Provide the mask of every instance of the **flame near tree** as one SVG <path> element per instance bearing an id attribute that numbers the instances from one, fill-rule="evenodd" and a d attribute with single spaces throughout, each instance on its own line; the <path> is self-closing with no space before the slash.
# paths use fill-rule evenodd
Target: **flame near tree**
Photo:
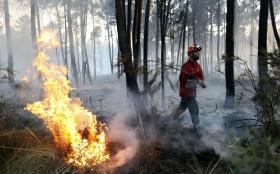
<path id="1" fill-rule="evenodd" d="M 44 97 L 42 101 L 27 105 L 26 109 L 41 118 L 54 137 L 54 141 L 58 146 L 58 147 L 66 152 L 65 160 L 68 164 L 72 164 L 78 167 L 90 167 L 95 166 L 104 162 L 110 158 L 106 150 L 105 126 L 97 121 L 96 116 L 84 108 L 79 98 L 70 98 L 69 95 L 71 88 L 70 81 L 66 78 L 67 68 L 65 67 L 50 63 L 47 51 L 58 46 L 58 42 L 54 33 L 48 30 L 44 30 L 39 37 L 37 42 L 39 51 L 33 62 L 33 64 L 43 81 Z"/>

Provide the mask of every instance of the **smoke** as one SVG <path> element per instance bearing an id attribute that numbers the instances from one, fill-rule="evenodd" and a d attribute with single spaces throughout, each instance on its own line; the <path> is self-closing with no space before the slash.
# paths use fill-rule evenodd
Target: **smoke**
<path id="1" fill-rule="evenodd" d="M 111 162 L 108 167 L 109 168 L 114 168 L 119 167 L 125 164 L 131 160 L 135 155 L 137 151 L 139 144 L 139 139 L 138 139 L 136 130 L 129 127 L 126 123 L 126 122 L 129 118 L 128 113 L 120 113 L 115 116 L 111 122 L 109 126 L 110 132 L 109 130 L 108 136 L 109 142 L 117 143 L 121 143 L 121 148 L 117 150 L 116 154 L 112 157 Z"/>
<path id="2" fill-rule="evenodd" d="M 216 151 L 215 152 L 224 157 L 225 156 L 229 153 L 229 149 L 227 149 L 225 145 L 228 140 L 227 130 L 225 129 L 224 124 L 224 119 L 222 118 L 217 118 L 213 117 L 215 118 L 204 118 L 201 123 L 201 127 L 202 127 L 201 131 L 202 135 L 201 140 L 206 146 L 214 149 Z"/>

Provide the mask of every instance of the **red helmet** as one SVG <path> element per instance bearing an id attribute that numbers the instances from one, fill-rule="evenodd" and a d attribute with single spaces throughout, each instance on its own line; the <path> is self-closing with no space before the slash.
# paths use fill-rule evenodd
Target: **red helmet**
<path id="1" fill-rule="evenodd" d="M 188 55 L 190 56 L 192 53 L 199 52 L 202 50 L 202 47 L 199 47 L 201 46 L 195 43 L 190 47 L 188 49 Z"/>

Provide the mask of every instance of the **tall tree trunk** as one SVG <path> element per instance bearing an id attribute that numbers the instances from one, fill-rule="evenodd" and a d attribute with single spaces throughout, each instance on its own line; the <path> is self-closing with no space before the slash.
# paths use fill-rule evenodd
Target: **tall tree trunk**
<path id="1" fill-rule="evenodd" d="M 279 51 L 280 49 L 280 39 L 277 29 L 275 19 L 273 4 L 272 0 L 268 0 L 269 2 L 270 12 L 271 16 L 271 20 L 274 34 Z"/>
<path id="2" fill-rule="evenodd" d="M 79 87 L 79 81 L 77 68 L 76 63 L 74 49 L 74 44 L 72 23 L 71 14 L 72 4 L 72 0 L 66 0 L 67 4 L 67 13 L 68 29 L 69 37 L 70 49 L 71 63 L 71 67 L 75 82 L 77 87 Z"/>
<path id="3" fill-rule="evenodd" d="M 92 81 L 90 69 L 89 65 L 89 61 L 87 49 L 86 45 L 84 44 L 85 57 L 86 61 L 86 71 L 88 79 L 91 85 L 93 82 Z"/>
<path id="4" fill-rule="evenodd" d="M 162 0 L 161 2 L 160 9 L 160 13 L 161 37 L 161 81 L 162 99 L 162 106 L 165 106 L 165 83 L 164 85 L 165 79 L 165 71 L 166 53 L 166 41 L 165 41 L 167 29 L 168 24 L 169 16 L 171 1 L 172 0 L 168 0 L 168 3 L 167 0 Z"/>
<path id="5" fill-rule="evenodd" d="M 187 27 L 188 29 L 188 46 L 190 46 L 190 40 L 191 36 L 190 29 L 190 25 L 189 22 Z"/>
<path id="6" fill-rule="evenodd" d="M 62 23 L 61 21 L 61 17 L 59 13 L 58 6 L 57 4 L 55 7 L 56 8 L 56 12 L 58 24 L 58 30 L 60 45 L 61 53 L 63 61 L 63 65 L 66 66 L 64 51 L 63 44 L 62 34 L 62 30 L 61 23 Z"/>
<path id="7" fill-rule="evenodd" d="M 148 99 L 147 95 L 148 81 L 148 42 L 149 24 L 150 11 L 151 5 L 151 0 L 147 0 L 146 5 L 145 17 L 144 36 L 143 51 L 144 49 L 143 62 L 143 75 L 144 91 L 145 91 L 144 98 L 144 103 L 147 103 Z"/>
<path id="8" fill-rule="evenodd" d="M 114 74 L 114 43 L 113 34 L 113 30 L 112 32 L 113 28 L 112 30 L 113 26 L 111 29 L 111 51 L 112 61 L 111 68 Z"/>
<path id="9" fill-rule="evenodd" d="M 179 66 L 179 59 L 181 56 L 181 44 L 184 32 L 183 31 L 183 24 L 182 26 L 179 37 L 179 42 L 177 54 L 177 60 L 176 65 Z M 181 62 L 183 62 L 182 60 Z"/>
<path id="10" fill-rule="evenodd" d="M 127 32 L 127 38 L 130 45 L 131 45 L 131 25 L 132 11 L 131 13 L 132 9 L 132 0 L 128 0 L 127 7 L 127 18 L 125 19 L 127 24 L 126 30 Z M 124 2 L 122 2 L 124 7 L 125 7 L 125 0 L 121 0 Z"/>
<path id="11" fill-rule="evenodd" d="M 126 75 L 126 82 L 128 94 L 129 99 L 132 101 L 135 107 L 139 120 L 140 126 L 144 117 L 145 119 L 147 113 L 142 100 L 139 94 L 139 89 L 137 81 L 137 76 L 134 69 L 133 64 L 132 57 L 131 44 L 129 33 L 130 32 L 129 28 L 131 20 L 130 15 L 126 18 L 125 9 L 125 0 L 115 0 L 116 16 L 118 35 L 119 44 L 120 48 L 122 61 L 124 66 L 124 70 Z M 129 12 L 131 7 L 129 4 L 128 6 L 128 10 Z"/>
<path id="12" fill-rule="evenodd" d="M 85 42 L 85 38 L 84 41 L 84 49 L 85 53 L 86 67 L 86 71 L 88 79 L 91 85 L 93 82 L 92 81 L 90 68 L 89 64 L 89 60 L 88 56 L 87 47 Z M 85 37 L 86 35 L 85 33 L 84 37 L 87 38 Z"/>
<path id="13" fill-rule="evenodd" d="M 36 1 L 34 0 L 30 0 L 31 14 L 31 29 L 32 43 L 34 54 L 37 54 L 37 43 L 36 45 L 37 40 L 36 25 Z"/>
<path id="14" fill-rule="evenodd" d="M 84 49 L 85 53 L 86 65 L 86 71 L 88 79 L 91 85 L 93 82 L 92 81 L 90 68 L 89 64 L 89 60 L 88 56 L 87 47 L 85 41 L 84 39 Z M 84 38 L 86 35 L 85 33 L 85 35 Z"/>
<path id="15" fill-rule="evenodd" d="M 171 38 L 170 36 L 170 46 L 171 60 L 171 62 L 172 66 L 175 62 L 174 58 L 175 56 L 174 57 L 175 51 L 174 52 L 175 48 L 175 32 Z"/>
<path id="16" fill-rule="evenodd" d="M 92 85 L 91 73 L 90 72 L 88 56 L 86 44 L 86 37 L 87 19 L 87 5 L 88 7 L 87 1 L 81 1 L 81 13 L 80 20 L 81 38 L 81 46 L 82 50 L 83 68 L 83 82 L 85 86 L 85 75 L 87 75 L 89 81 Z"/>
<path id="17" fill-rule="evenodd" d="M 64 8 L 64 27 L 65 33 L 64 40 L 65 38 L 64 45 L 65 43 L 64 48 L 64 59 L 65 65 L 67 69 L 67 73 L 66 78 L 69 79 L 69 74 L 68 59 L 68 35 L 67 20 L 67 6 L 66 1 L 68 0 L 64 0 L 63 4 Z"/>
<path id="18" fill-rule="evenodd" d="M 138 73 L 138 69 L 140 56 L 140 41 L 141 29 L 142 11 L 142 0 L 136 0 L 135 4 L 134 13 L 133 29 L 132 34 L 133 51 L 134 65 L 134 69 L 136 70 L 136 74 Z"/>
<path id="19" fill-rule="evenodd" d="M 211 55 L 210 60 L 210 71 L 212 74 L 213 70 L 213 12 L 211 9 L 210 14 L 210 57 Z"/>
<path id="20" fill-rule="evenodd" d="M 218 29 L 217 38 L 217 60 L 218 66 L 217 64 L 218 71 L 222 70 L 219 68 L 221 68 L 220 55 L 220 50 L 219 52 L 220 48 L 220 30 L 221 22 L 220 18 L 221 12 L 221 2 L 222 1 L 218 0 L 217 16 L 217 31 Z"/>
<path id="21" fill-rule="evenodd" d="M 109 58 L 111 71 L 111 75 L 113 75 L 114 74 L 113 69 L 113 60 L 111 46 L 111 41 L 110 32 L 110 28 L 109 19 L 107 19 L 107 30 L 108 44 Z"/>
<path id="22" fill-rule="evenodd" d="M 117 34 L 118 36 L 116 29 L 116 27 L 114 27 L 114 31 L 116 36 L 117 44 L 118 51 L 117 56 L 117 71 L 119 81 L 122 74 L 123 70 L 121 62 L 121 54 L 119 44 L 119 40 Z"/>
<path id="23" fill-rule="evenodd" d="M 76 51 L 77 52 L 73 51 L 76 53 L 77 67 L 78 75 L 79 77 L 83 77 L 83 73 L 81 71 L 81 64 L 83 65 L 83 63 L 81 63 L 81 59 L 80 53 L 82 53 L 82 51 L 80 51 L 80 50 L 82 46 L 82 45 L 81 43 L 81 47 L 79 43 L 80 43 L 78 38 L 79 34 L 78 29 L 79 31 L 78 20 L 79 19 L 75 18 L 74 33 L 73 32 L 74 38 L 74 44 L 75 42 L 74 48 Z"/>
<path id="24" fill-rule="evenodd" d="M 92 42 L 93 48 L 93 57 L 94 71 L 94 79 L 96 79 L 97 72 L 96 69 L 96 38 L 95 25 L 94 14 L 92 10 L 92 26 L 93 24 L 92 28 L 93 26 L 92 30 L 93 44 Z"/>
<path id="25" fill-rule="evenodd" d="M 83 63 L 81 63 L 80 53 L 81 53 L 80 48 L 79 40 L 78 38 L 78 34 L 77 29 L 75 33 L 74 31 L 74 40 L 75 46 L 73 47 L 77 50 L 76 51 L 77 67 L 78 75 L 82 77 L 83 75 L 81 74 L 83 74 L 81 70 L 81 64 L 83 65 Z M 76 28 L 79 26 L 74 27 Z"/>
<path id="26" fill-rule="evenodd" d="M 226 97 L 224 105 L 225 108 L 230 108 L 230 109 L 234 108 L 235 87 L 234 80 L 234 20 L 235 14 L 234 16 L 235 8 L 235 0 L 228 0 L 227 3 L 227 12 L 226 19 L 227 23 L 226 30 L 226 55 L 225 66 L 226 86 Z"/>
<path id="27" fill-rule="evenodd" d="M 185 52 L 186 48 L 185 44 L 186 40 L 186 27 L 188 22 L 187 18 L 188 20 L 188 14 L 189 0 L 187 0 L 185 7 L 185 12 L 183 26 L 183 40 L 182 55 L 182 65 L 184 64 L 185 58 Z"/>
<path id="28" fill-rule="evenodd" d="M 172 25 L 171 24 L 169 33 L 170 51 L 171 55 L 170 59 L 172 66 L 174 63 L 174 50 L 175 34 L 176 36 L 175 31 L 175 27 L 176 26 Z M 169 16 L 170 20 L 172 18 L 172 14 L 170 12 Z M 173 72 L 173 69 L 172 70 Z"/>
<path id="29" fill-rule="evenodd" d="M 204 49 L 205 47 L 204 56 L 204 71 L 207 76 L 208 74 L 208 64 L 207 53 L 206 49 L 207 51 L 207 32 L 205 32 L 204 35 L 204 40 L 203 38 L 204 42 Z"/>
<path id="30" fill-rule="evenodd" d="M 258 61 L 259 77 L 260 81 L 264 80 L 267 77 L 268 73 L 268 61 L 266 57 L 267 49 L 267 32 L 268 14 L 268 1 L 266 0 L 261 0 L 260 3 L 260 14 L 259 21 L 258 46 Z"/>
<path id="31" fill-rule="evenodd" d="M 195 15 L 196 9 L 195 0 L 193 0 L 192 5 L 192 15 L 193 13 L 192 19 L 192 23 L 193 31 L 192 29 L 193 33 L 193 43 L 196 43 L 196 24 L 195 20 L 196 14 Z"/>
<path id="32" fill-rule="evenodd" d="M 85 41 L 84 34 L 85 33 L 84 28 L 85 24 L 84 23 L 84 12 L 83 1 L 80 1 L 81 4 L 80 5 L 80 33 L 81 50 L 82 62 L 82 73 L 83 85 L 85 85 L 86 77 L 86 65 L 85 54 L 84 39 Z M 78 63 L 79 65 L 79 60 Z M 78 52 L 77 53 L 78 55 Z"/>
<path id="33" fill-rule="evenodd" d="M 255 2 L 255 0 L 253 0 L 252 3 L 251 11 L 250 20 L 250 68 L 252 72 L 253 70 L 253 51 L 254 35 L 254 29 L 253 22 L 254 14 L 255 6 L 254 8 Z"/>
<path id="34" fill-rule="evenodd" d="M 38 4 L 38 0 L 35 0 L 36 2 L 35 6 L 36 14 L 37 25 L 38 35 L 40 35 L 41 31 L 41 27 L 40 16 L 40 12 Z"/>
<path id="35" fill-rule="evenodd" d="M 13 54 L 12 47 L 11 34 L 10 23 L 9 6 L 9 2 L 8 0 L 4 0 L 4 11 L 5 19 L 6 37 L 7 50 L 8 58 L 8 65 L 7 69 L 8 73 L 8 79 L 11 86 L 14 86 L 14 82 L 13 67 Z"/>
<path id="36" fill-rule="evenodd" d="M 159 54 L 159 40 L 160 26 L 160 22 L 159 18 L 160 14 L 159 15 L 160 7 L 159 0 L 156 0 L 157 9 L 156 16 L 156 50 L 155 55 L 156 61 L 155 65 L 156 63 L 156 70 L 160 69 L 159 68 L 159 64 L 160 66 L 159 61 L 160 61 Z"/>
<path id="37" fill-rule="evenodd" d="M 93 49 L 93 55 L 94 61 L 93 59 L 94 65 L 94 79 L 98 78 L 97 77 L 97 71 L 96 67 L 97 69 L 96 62 L 96 37 L 94 34 L 93 38 L 94 36 L 93 41 L 94 46 Z"/>

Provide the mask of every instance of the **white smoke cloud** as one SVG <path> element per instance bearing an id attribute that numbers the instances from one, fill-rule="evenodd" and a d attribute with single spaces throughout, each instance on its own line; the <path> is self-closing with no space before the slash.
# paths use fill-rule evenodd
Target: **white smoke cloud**
<path id="1" fill-rule="evenodd" d="M 128 113 L 121 113 L 123 114 L 118 114 L 114 117 L 109 126 L 110 132 L 109 130 L 108 137 L 109 141 L 112 142 L 121 143 L 123 147 L 122 149 L 118 150 L 116 154 L 112 157 L 112 161 L 109 165 L 108 167 L 111 168 L 119 167 L 125 164 L 131 160 L 135 155 L 137 151 L 139 144 L 139 140 L 137 136 L 137 132 L 136 130 L 129 127 L 126 123 L 128 119 Z"/>

